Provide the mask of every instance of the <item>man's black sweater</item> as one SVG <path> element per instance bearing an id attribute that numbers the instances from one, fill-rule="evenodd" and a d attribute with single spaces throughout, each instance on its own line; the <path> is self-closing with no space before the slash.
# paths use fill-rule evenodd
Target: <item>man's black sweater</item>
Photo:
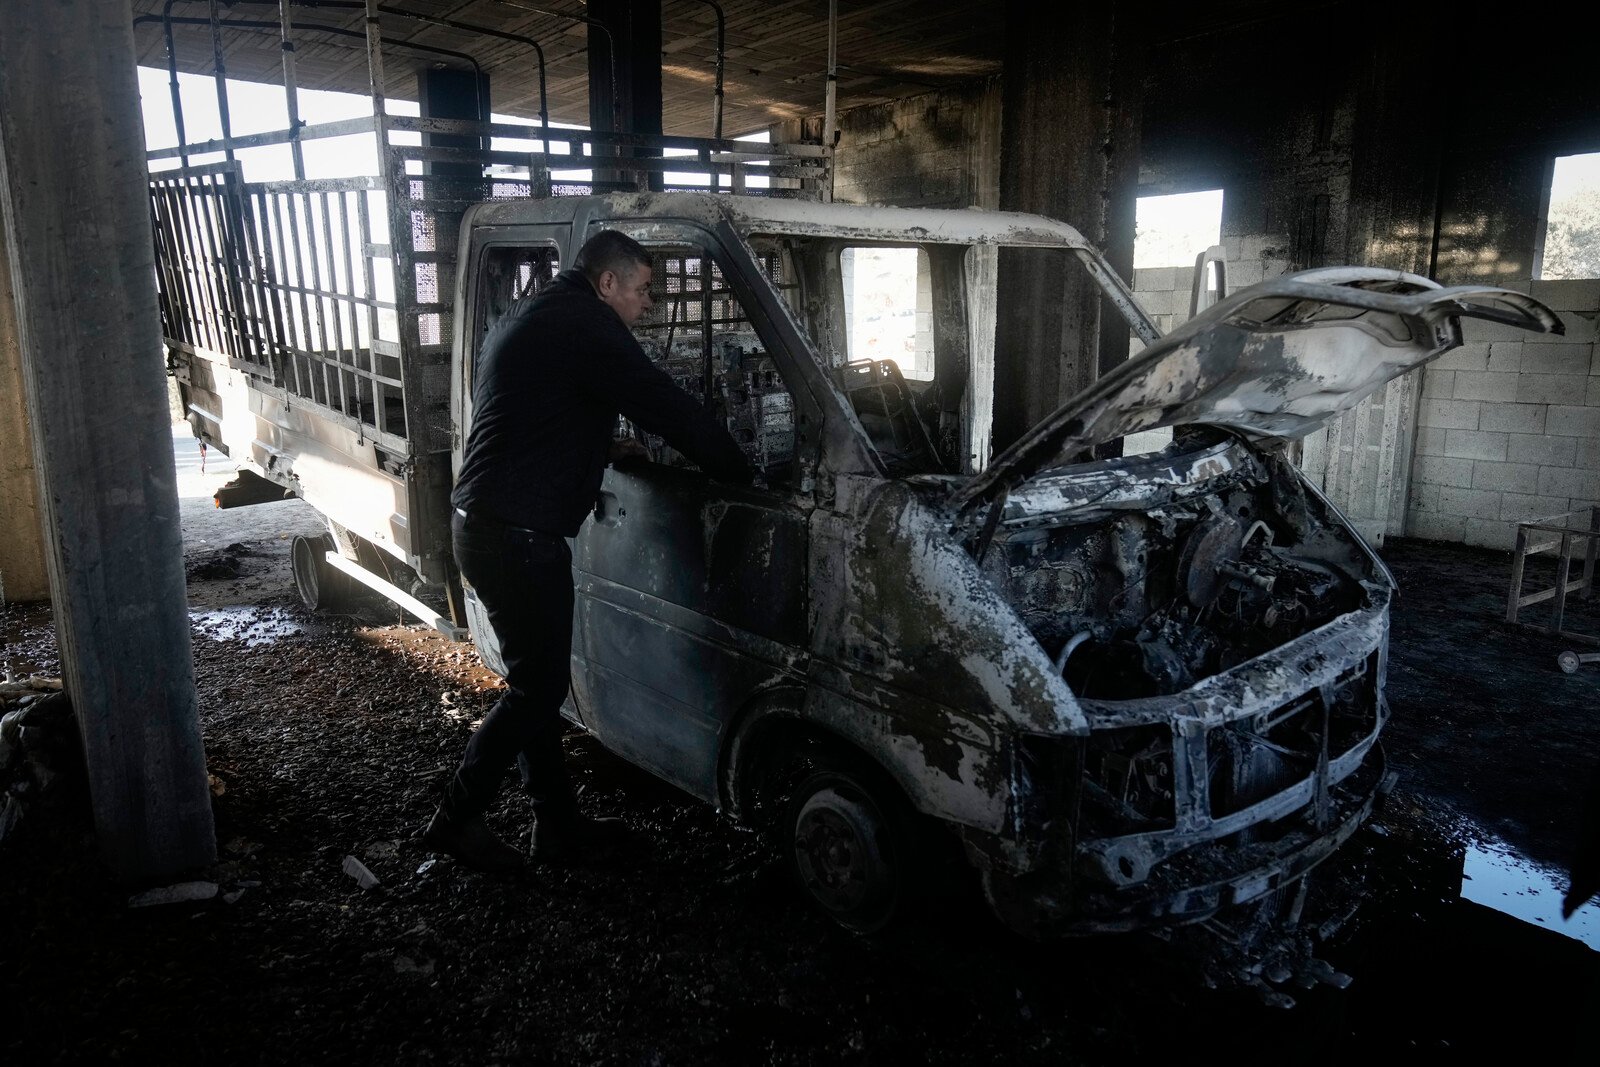
<path id="1" fill-rule="evenodd" d="M 563 536 L 574 536 L 596 501 L 619 413 L 667 442 L 713 477 L 744 485 L 753 477 L 745 456 L 724 427 L 650 361 L 620 317 L 601 300 L 584 274 L 571 269 L 562 271 L 541 293 L 515 303 L 487 334 L 476 367 L 473 421 L 451 504 L 469 513 L 510 525 Z"/>

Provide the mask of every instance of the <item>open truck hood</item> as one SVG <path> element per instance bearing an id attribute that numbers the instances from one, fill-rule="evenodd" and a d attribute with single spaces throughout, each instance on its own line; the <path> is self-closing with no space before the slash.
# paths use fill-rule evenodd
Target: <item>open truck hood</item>
<path id="1" fill-rule="evenodd" d="M 961 510 L 1006 492 L 1044 470 L 1072 463 L 1085 449 L 1135 432 L 1177 424 L 1208 424 L 1229 427 L 1255 440 L 1306 436 L 1390 381 L 1461 344 L 1460 316 L 1476 317 L 1542 333 L 1563 333 L 1559 319 L 1543 304 L 1522 293 L 1486 285 L 1444 288 L 1424 277 L 1383 269 L 1344 267 L 1306 271 L 1267 281 L 1228 297 L 1107 374 L 1062 405 L 957 491 L 953 501 Z"/>

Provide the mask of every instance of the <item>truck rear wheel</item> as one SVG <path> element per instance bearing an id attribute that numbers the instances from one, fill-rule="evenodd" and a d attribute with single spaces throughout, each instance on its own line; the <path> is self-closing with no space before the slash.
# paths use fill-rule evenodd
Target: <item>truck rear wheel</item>
<path id="1" fill-rule="evenodd" d="M 296 536 L 291 543 L 291 562 L 295 588 L 302 602 L 309 610 L 339 612 L 349 605 L 350 581 L 346 575 L 328 563 L 324 555 L 335 548 L 333 540 L 328 534 L 312 537 Z"/>

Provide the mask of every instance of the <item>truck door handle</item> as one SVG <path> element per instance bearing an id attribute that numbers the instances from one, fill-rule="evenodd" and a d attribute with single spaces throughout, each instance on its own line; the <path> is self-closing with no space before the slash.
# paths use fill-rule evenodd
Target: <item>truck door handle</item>
<path id="1" fill-rule="evenodd" d="M 626 513 L 624 508 L 620 504 L 615 494 L 608 491 L 602 490 L 598 495 L 594 510 L 595 519 L 598 524 L 613 527 L 617 526 Z"/>

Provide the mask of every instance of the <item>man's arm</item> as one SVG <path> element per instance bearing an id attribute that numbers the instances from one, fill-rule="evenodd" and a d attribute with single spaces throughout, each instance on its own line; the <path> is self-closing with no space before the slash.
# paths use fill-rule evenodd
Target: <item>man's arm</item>
<path id="1" fill-rule="evenodd" d="M 744 454 L 727 430 L 666 374 L 651 363 L 630 331 L 613 317 L 611 322 L 602 324 L 596 356 L 586 384 L 596 397 L 615 403 L 621 414 L 648 432 L 660 435 L 666 442 L 713 477 L 737 484 L 750 484 L 754 474 Z"/>

